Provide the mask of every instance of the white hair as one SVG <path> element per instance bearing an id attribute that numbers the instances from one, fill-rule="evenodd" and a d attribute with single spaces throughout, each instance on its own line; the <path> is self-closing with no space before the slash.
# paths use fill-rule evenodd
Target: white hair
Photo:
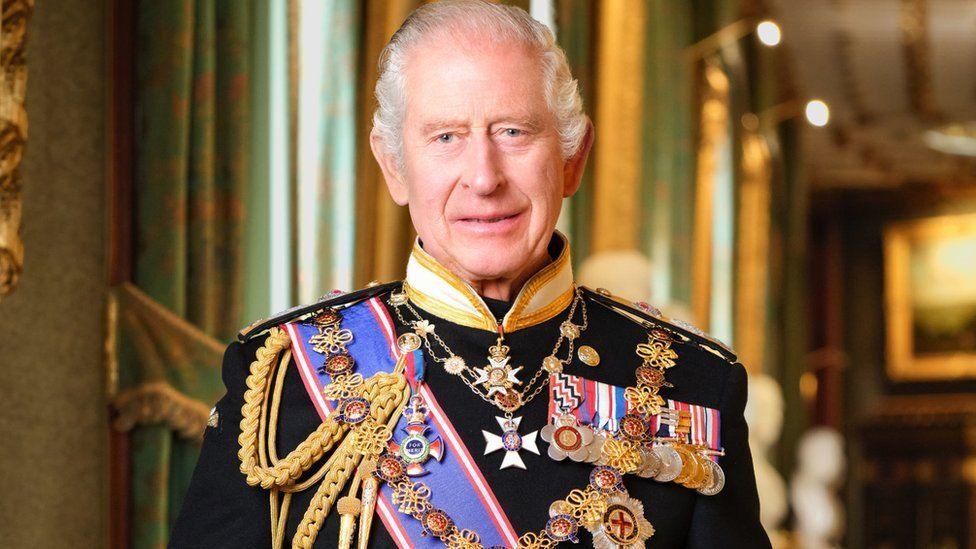
<path id="1" fill-rule="evenodd" d="M 378 105 L 373 116 L 374 130 L 381 138 L 387 151 L 395 156 L 402 167 L 402 128 L 406 104 L 405 73 L 406 57 L 411 48 L 433 33 L 446 31 L 474 31 L 497 42 L 508 40 L 527 47 L 538 56 L 542 65 L 545 97 L 556 122 L 563 158 L 570 158 L 578 151 L 586 131 L 587 123 L 577 82 L 572 75 L 564 52 L 557 44 L 551 31 L 520 8 L 478 0 L 445 0 L 424 5 L 412 12 L 394 34 L 380 55 L 378 80 L 374 89 Z"/>

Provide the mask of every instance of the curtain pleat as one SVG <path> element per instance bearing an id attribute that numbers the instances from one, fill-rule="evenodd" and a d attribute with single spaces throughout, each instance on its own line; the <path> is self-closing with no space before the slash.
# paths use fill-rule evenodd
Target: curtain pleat
<path id="1" fill-rule="evenodd" d="M 135 249 L 134 284 L 155 301 L 211 337 L 226 342 L 237 330 L 242 285 L 244 204 L 248 173 L 249 127 L 250 3 L 227 0 L 177 0 L 158 2 L 141 1 L 137 8 L 136 98 Z M 132 543 L 134 547 L 164 547 L 199 453 L 199 442 L 183 439 L 164 423 L 135 426 L 132 432 Z M 220 395 L 219 365 L 193 350 L 200 344 L 133 321 L 121 333 L 134 343 L 122 342 L 120 369 L 121 390 L 136 389 L 149 383 L 163 382 L 209 407 Z"/>

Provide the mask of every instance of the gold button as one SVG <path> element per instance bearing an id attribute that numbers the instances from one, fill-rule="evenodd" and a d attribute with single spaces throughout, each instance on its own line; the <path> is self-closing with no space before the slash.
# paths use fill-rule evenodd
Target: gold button
<path id="1" fill-rule="evenodd" d="M 581 362 L 589 366 L 597 366 L 600 362 L 600 357 L 597 351 L 591 346 L 584 345 L 578 348 L 578 356 Z"/>

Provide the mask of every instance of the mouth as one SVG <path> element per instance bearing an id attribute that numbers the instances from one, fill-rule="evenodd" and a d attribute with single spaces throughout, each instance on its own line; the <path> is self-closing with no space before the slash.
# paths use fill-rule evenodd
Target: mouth
<path id="1" fill-rule="evenodd" d="M 499 223 L 516 217 L 520 214 L 516 213 L 514 214 L 502 215 L 491 217 L 485 217 L 481 216 L 477 217 L 470 217 L 460 218 L 459 221 L 473 223 L 486 224 Z"/>
<path id="2" fill-rule="evenodd" d="M 489 213 L 463 217 L 458 217 L 455 222 L 457 227 L 482 237 L 493 236 L 498 236 L 503 234 L 507 234 L 516 229 L 520 224 L 523 212 L 519 211 L 514 213 L 494 212 Z"/>

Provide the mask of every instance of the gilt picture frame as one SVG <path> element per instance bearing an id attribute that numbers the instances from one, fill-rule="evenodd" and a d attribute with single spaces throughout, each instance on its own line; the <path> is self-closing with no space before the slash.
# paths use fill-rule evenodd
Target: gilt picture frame
<path id="1" fill-rule="evenodd" d="M 889 379 L 900 382 L 921 381 L 947 381 L 976 378 L 976 213 L 933 217 L 896 222 L 886 227 L 883 234 L 885 289 L 886 354 L 886 369 Z"/>

